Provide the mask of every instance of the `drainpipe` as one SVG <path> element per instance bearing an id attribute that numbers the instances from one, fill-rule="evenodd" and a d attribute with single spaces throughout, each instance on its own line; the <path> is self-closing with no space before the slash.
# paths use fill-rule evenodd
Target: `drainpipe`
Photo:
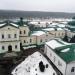
<path id="1" fill-rule="evenodd" d="M 66 75 L 67 67 L 67 63 L 66 63 L 65 74 Z"/>

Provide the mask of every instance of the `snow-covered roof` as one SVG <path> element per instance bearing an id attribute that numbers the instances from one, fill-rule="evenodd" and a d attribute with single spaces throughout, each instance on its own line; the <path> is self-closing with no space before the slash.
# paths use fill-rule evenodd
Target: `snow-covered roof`
<path id="1" fill-rule="evenodd" d="M 18 27 L 18 25 L 13 23 L 9 23 L 12 25 L 16 27 Z"/>
<path id="2" fill-rule="evenodd" d="M 27 26 L 25 23 L 24 26 Z"/>
<path id="3" fill-rule="evenodd" d="M 75 26 L 69 25 L 67 26 L 70 28 L 75 28 Z"/>
<path id="4" fill-rule="evenodd" d="M 43 29 L 41 30 L 48 31 L 55 31 L 55 29 L 57 29 L 59 31 L 60 30 L 64 30 L 62 28 L 45 28 L 47 29 Z"/>
<path id="5" fill-rule="evenodd" d="M 12 23 L 6 24 L 8 23 L 2 23 L 1 25 L 0 23 L 0 27 L 2 27 L 10 25 L 11 27 L 11 25 L 18 28 L 19 25 L 15 24 L 16 23 Z"/>
<path id="6" fill-rule="evenodd" d="M 38 22 L 32 21 L 33 22 L 29 22 L 29 24 L 38 24 Z"/>
<path id="7" fill-rule="evenodd" d="M 58 23 L 53 23 L 50 25 L 58 25 Z"/>
<path id="8" fill-rule="evenodd" d="M 31 34 L 35 36 L 40 36 L 45 34 L 45 32 L 41 31 L 33 31 L 35 32 Z"/>
<path id="9" fill-rule="evenodd" d="M 64 30 L 69 31 L 70 31 L 68 28 L 64 28 Z"/>
<path id="10" fill-rule="evenodd" d="M 57 30 L 64 30 L 61 28 L 57 28 Z"/>
<path id="11" fill-rule="evenodd" d="M 52 67 L 47 60 L 41 53 L 37 52 L 34 53 L 26 58 L 23 62 L 16 67 L 12 72 L 12 75 L 53 75 L 54 72 L 55 74 L 56 75 L 56 73 L 54 69 Z M 39 68 L 39 63 L 42 61 L 45 66 L 48 65 L 48 67 L 45 67 L 45 71 L 43 72 L 41 72 Z"/>
<path id="12" fill-rule="evenodd" d="M 0 27 L 5 25 L 7 23 L 2 23 L 1 25 L 0 23 Z"/>
<path id="13" fill-rule="evenodd" d="M 46 31 L 52 31 L 56 29 L 52 28 L 45 28 L 47 29 L 42 29 Z"/>
<path id="14" fill-rule="evenodd" d="M 63 24 L 59 24 L 56 26 L 61 27 L 65 27 L 67 25 Z"/>
<path id="15" fill-rule="evenodd" d="M 63 59 L 66 63 L 70 63 L 75 61 L 75 44 L 73 44 L 69 43 L 71 44 L 63 42 L 60 40 L 61 41 L 57 40 L 59 41 L 55 40 L 51 40 L 50 42 L 46 43 L 47 45 L 48 46 L 52 48 L 53 50 L 54 48 L 54 52 L 60 57 L 62 58 L 60 59 Z"/>
<path id="16" fill-rule="evenodd" d="M 68 43 L 60 39 L 56 39 L 66 45 L 71 45 L 71 43 Z"/>
<path id="17" fill-rule="evenodd" d="M 67 52 L 71 49 L 69 48 L 61 50 L 61 52 Z"/>
<path id="18" fill-rule="evenodd" d="M 25 49 L 33 48 L 37 46 L 34 45 L 33 46 L 23 47 Z"/>
<path id="19" fill-rule="evenodd" d="M 60 47 L 65 46 L 65 45 L 61 43 L 56 40 L 52 40 L 48 42 L 45 43 L 53 49 Z"/>

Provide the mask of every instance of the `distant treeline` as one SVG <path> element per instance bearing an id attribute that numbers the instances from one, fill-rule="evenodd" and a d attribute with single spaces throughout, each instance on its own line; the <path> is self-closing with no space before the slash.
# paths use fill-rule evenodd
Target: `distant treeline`
<path id="1" fill-rule="evenodd" d="M 29 18 L 36 18 L 34 17 L 42 18 L 51 18 L 49 17 L 54 18 L 73 18 L 71 17 L 75 16 L 75 13 L 71 13 L 57 12 L 48 12 L 34 11 L 21 11 L 7 10 L 0 10 L 0 18 L 16 18 L 20 17 Z"/>

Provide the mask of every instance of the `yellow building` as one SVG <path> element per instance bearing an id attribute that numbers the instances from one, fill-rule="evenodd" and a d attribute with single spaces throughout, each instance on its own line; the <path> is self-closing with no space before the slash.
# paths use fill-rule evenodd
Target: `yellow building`
<path id="1" fill-rule="evenodd" d="M 1 24 L 0 25 L 0 53 L 3 53 L 9 51 L 7 52 L 16 51 L 16 52 L 20 51 L 20 46 L 19 33 L 19 29 L 18 25 L 11 23 L 7 23 L 9 22 Z"/>
<path id="2" fill-rule="evenodd" d="M 44 28 L 46 29 L 42 29 L 45 33 L 46 31 L 46 40 L 48 41 L 55 38 L 64 38 L 65 34 L 65 30 L 61 28 Z"/>

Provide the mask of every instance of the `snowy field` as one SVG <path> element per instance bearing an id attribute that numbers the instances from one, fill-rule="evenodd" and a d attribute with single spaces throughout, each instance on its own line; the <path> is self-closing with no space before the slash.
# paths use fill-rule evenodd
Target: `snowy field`
<path id="1" fill-rule="evenodd" d="M 14 75 L 57 75 L 55 71 L 52 67 L 47 60 L 41 53 L 37 52 L 34 53 L 26 58 L 26 59 L 13 70 L 11 74 Z M 44 71 L 43 72 L 40 70 L 39 63 L 42 62 L 44 66 Z"/>

